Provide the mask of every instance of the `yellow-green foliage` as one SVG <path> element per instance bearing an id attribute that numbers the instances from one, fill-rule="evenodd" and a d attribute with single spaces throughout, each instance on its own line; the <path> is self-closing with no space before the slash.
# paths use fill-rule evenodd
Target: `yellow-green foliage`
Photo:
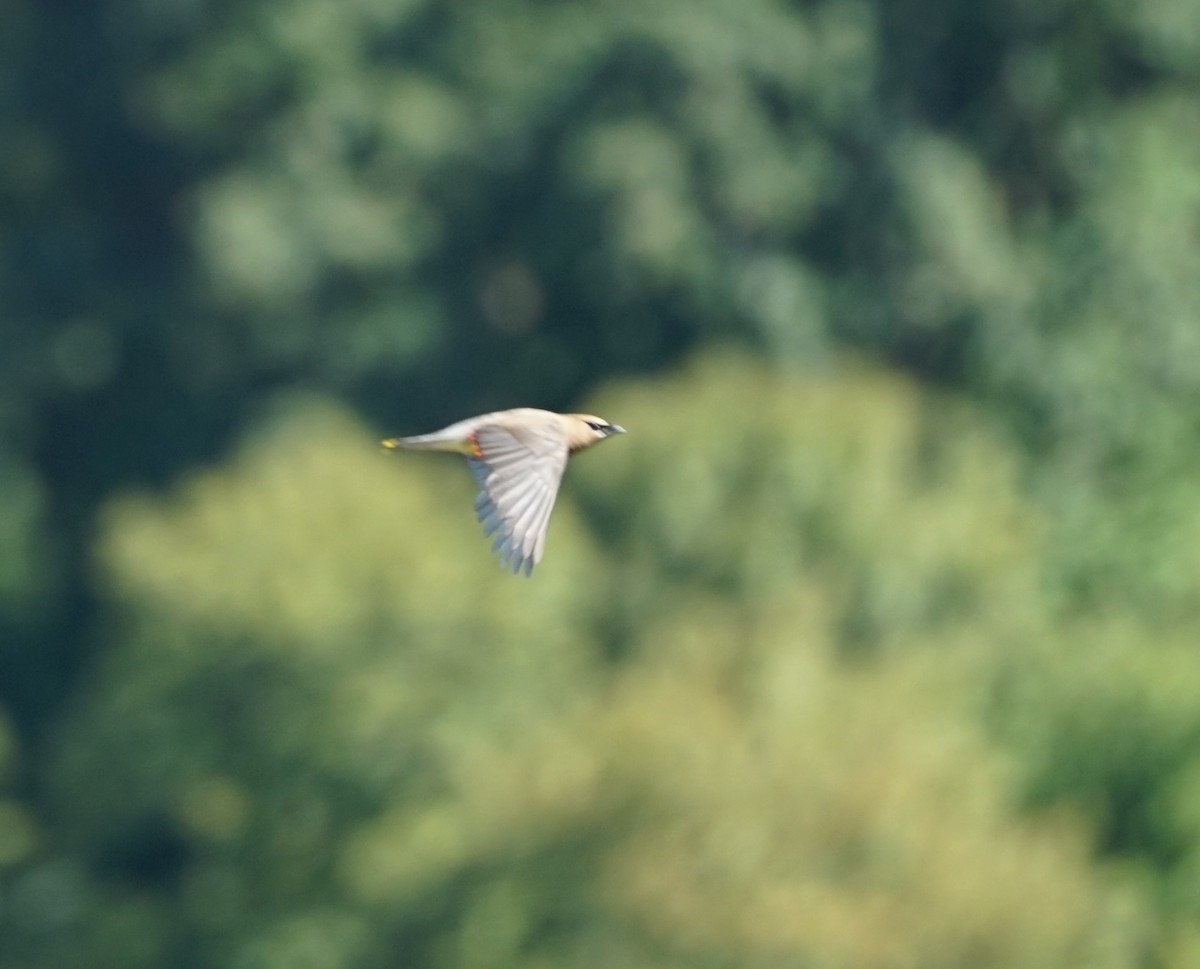
<path id="1" fill-rule="evenodd" d="M 712 356 L 673 380 L 612 388 L 595 406 L 632 432 L 572 463 L 543 564 L 528 582 L 497 570 L 470 517 L 471 480 L 457 458 L 381 454 L 372 432 L 329 402 L 291 402 L 221 468 L 201 473 L 165 498 L 123 497 L 106 514 L 96 569 L 113 607 L 114 647 L 71 724 L 53 782 L 64 829 L 85 845 L 156 827 L 175 845 L 170 899 L 89 885 L 78 915 L 80 945 L 117 966 L 155 965 L 191 938 L 215 966 L 648 966 L 983 967 L 1132 967 L 1151 927 L 1142 902 L 1091 860 L 1090 830 L 1076 814 L 1022 815 L 1020 770 L 983 732 L 979 714 L 1005 642 L 1041 621 L 1027 572 L 1038 526 L 1011 489 L 1012 464 L 999 440 L 896 377 L 867 372 L 817 378 L 781 377 L 738 358 Z"/>
<path id="2" fill-rule="evenodd" d="M 958 674 L 938 669 L 935 656 L 923 655 L 869 668 L 846 668 L 833 660 L 832 617 L 818 587 L 790 606 L 759 617 L 751 632 L 731 616 L 699 611 L 689 619 L 674 618 L 652 641 L 657 654 L 643 675 L 629 681 L 611 717 L 645 790 L 643 821 L 615 852 L 605 898 L 657 935 L 690 952 L 723 952 L 732 964 L 772 966 L 783 960 L 829 967 L 1131 965 L 1141 921 L 1127 899 L 1101 888 L 1089 868 L 1081 831 L 1067 822 L 1024 824 L 1012 814 L 1012 772 L 981 739 L 955 699 Z"/>
<path id="3" fill-rule="evenodd" d="M 0 969 L 458 966 L 922 966 L 1200 966 L 1200 585 L 1200 6 L 1195 0 L 881 3 L 868 0 L 285 0 L 0 2 L 1 105 L 0 197 Z M 500 572 L 471 518 L 472 481 L 456 459 L 379 453 L 377 436 L 520 403 L 589 406 L 632 430 L 572 463 L 542 566 L 528 583 Z M 301 385 L 314 394 L 262 416 L 268 397 Z"/>
<path id="4" fill-rule="evenodd" d="M 718 355 L 703 360 L 672 381 L 660 380 L 608 394 L 595 406 L 635 429 L 630 448 L 617 447 L 579 467 L 581 485 L 619 531 L 620 603 L 637 600 L 647 616 L 659 612 L 659 580 L 673 576 L 686 586 L 701 581 L 754 602 L 793 594 L 797 577 L 812 576 L 828 581 L 838 642 L 851 648 L 876 649 L 951 626 L 978 628 L 982 617 L 1015 628 L 1041 614 L 1032 572 L 1040 528 L 1037 516 L 1016 498 L 1014 457 L 1000 439 L 947 401 L 925 398 L 911 382 L 892 374 L 852 367 L 821 377 L 770 377 L 743 358 Z"/>

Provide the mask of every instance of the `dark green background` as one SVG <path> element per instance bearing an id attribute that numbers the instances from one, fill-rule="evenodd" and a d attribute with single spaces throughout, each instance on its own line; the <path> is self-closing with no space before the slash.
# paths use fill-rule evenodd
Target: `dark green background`
<path id="1" fill-rule="evenodd" d="M 0 969 L 456 967 L 1146 967 L 1184 969 L 1200 963 L 1200 8 L 1191 0 L 892 0 L 596 0 L 116 0 L 0 3 Z M 515 405 L 593 409 L 631 432 L 572 464 L 542 565 L 529 582 L 499 572 L 471 517 L 471 478 L 456 460 L 380 454 L 377 439 Z"/>

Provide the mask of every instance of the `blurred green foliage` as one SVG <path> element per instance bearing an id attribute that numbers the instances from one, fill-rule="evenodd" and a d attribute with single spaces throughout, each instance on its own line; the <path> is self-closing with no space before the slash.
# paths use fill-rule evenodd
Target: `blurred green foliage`
<path id="1" fill-rule="evenodd" d="M 1196 4 L 683 0 L 260 0 L 46 5 L 0 0 L 0 969 L 412 966 L 1193 967 L 1200 959 L 1200 609 L 1200 55 Z M 456 460 L 380 454 L 377 437 L 521 404 L 595 409 L 632 433 L 572 463 L 540 570 L 526 583 L 497 571 L 469 513 L 473 482 Z"/>

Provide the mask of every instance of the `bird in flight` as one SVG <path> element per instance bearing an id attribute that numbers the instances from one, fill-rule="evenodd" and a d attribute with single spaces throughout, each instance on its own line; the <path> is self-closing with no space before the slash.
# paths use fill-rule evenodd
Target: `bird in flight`
<path id="1" fill-rule="evenodd" d="M 569 456 L 625 429 L 592 415 L 555 413 L 530 407 L 494 412 L 460 421 L 430 434 L 386 439 L 382 443 L 385 448 L 445 451 L 464 454 L 481 490 L 475 501 L 476 515 L 488 537 L 495 535 L 492 551 L 499 554 L 502 566 L 529 575 L 542 556 L 549 519 Z"/>

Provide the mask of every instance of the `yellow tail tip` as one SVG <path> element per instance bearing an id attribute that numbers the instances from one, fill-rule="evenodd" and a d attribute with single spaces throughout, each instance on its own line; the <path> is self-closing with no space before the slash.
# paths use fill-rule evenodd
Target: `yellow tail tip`
<path id="1" fill-rule="evenodd" d="M 398 445 L 397 439 L 394 438 L 390 439 L 385 439 L 380 442 L 382 446 L 387 449 L 396 449 Z"/>

